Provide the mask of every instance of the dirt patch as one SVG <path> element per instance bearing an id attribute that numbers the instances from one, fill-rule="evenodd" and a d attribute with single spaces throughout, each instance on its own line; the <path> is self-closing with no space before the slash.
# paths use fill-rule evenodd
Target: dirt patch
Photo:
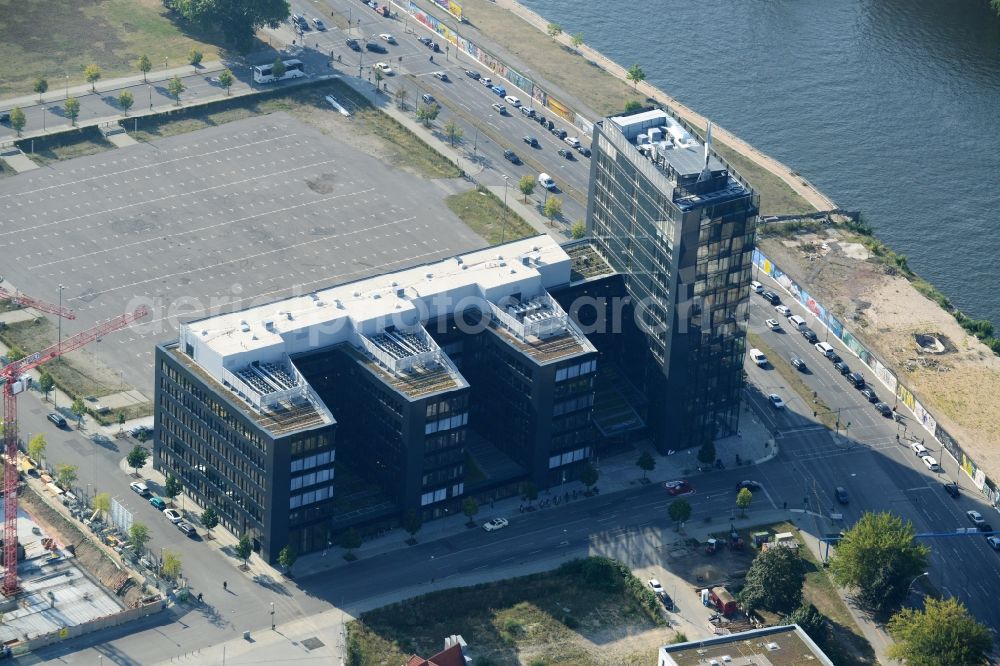
<path id="1" fill-rule="evenodd" d="M 824 256 L 810 259 L 798 249 L 799 239 L 789 245 L 786 239 L 772 237 L 760 239 L 759 245 L 766 256 L 840 318 L 857 338 L 891 369 L 924 406 L 986 472 L 992 478 L 1000 478 L 1000 402 L 994 397 L 1000 393 L 1000 360 L 987 346 L 965 331 L 951 314 L 916 289 L 911 282 L 874 257 L 861 261 L 842 251 L 841 243 L 857 243 L 859 239 L 850 232 L 840 228 L 828 228 L 823 235 L 832 250 Z M 946 354 L 924 354 L 919 351 L 915 336 L 931 334 L 946 343 Z M 910 430 L 920 433 L 926 432 L 910 418 L 908 422 Z"/>
<path id="2" fill-rule="evenodd" d="M 123 570 L 95 543 L 93 539 L 44 500 L 30 486 L 19 497 L 19 503 L 31 516 L 34 521 L 48 533 L 57 536 L 57 541 L 66 546 L 72 545 L 75 550 L 75 557 L 77 564 L 85 569 L 111 593 L 120 587 L 123 574 Z M 143 594 L 140 586 L 133 584 L 128 586 L 120 599 L 126 608 L 137 607 Z"/>

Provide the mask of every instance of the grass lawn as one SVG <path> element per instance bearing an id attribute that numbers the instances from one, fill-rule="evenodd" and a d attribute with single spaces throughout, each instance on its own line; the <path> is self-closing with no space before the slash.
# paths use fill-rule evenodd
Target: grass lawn
<path id="1" fill-rule="evenodd" d="M 643 590 L 643 583 L 629 574 L 628 579 L 612 566 L 600 566 L 600 576 L 592 577 L 582 571 L 592 563 L 609 561 L 593 558 L 569 563 L 555 571 L 433 593 L 366 613 L 348 625 L 349 665 L 403 664 L 412 653 L 428 657 L 442 649 L 444 637 L 458 633 L 468 642 L 476 664 L 503 665 L 525 663 L 553 666 L 585 666 L 612 663 L 608 656 L 601 653 L 602 636 L 634 634 L 657 626 L 637 600 L 631 589 Z M 656 654 L 648 654 L 645 663 L 653 663 Z"/>
<path id="2" fill-rule="evenodd" d="M 94 380 L 78 368 L 74 366 L 63 357 L 45 364 L 44 368 L 53 378 L 57 386 L 72 397 L 96 396 L 107 395 L 118 391 L 120 386 L 104 386 Z M 56 327 L 44 317 L 39 320 L 13 323 L 0 330 L 0 340 L 9 347 L 17 346 L 28 354 L 47 347 L 56 341 Z"/>
<path id="3" fill-rule="evenodd" d="M 447 207 L 453 212 L 474 231 L 488 241 L 490 245 L 500 244 L 502 237 L 504 242 L 537 235 L 536 230 L 508 207 L 506 211 L 506 224 L 503 223 L 504 205 L 497 197 L 490 192 L 473 189 L 464 193 L 450 196 L 446 198 Z"/>
<path id="4" fill-rule="evenodd" d="M 645 98 L 633 90 L 632 86 L 590 63 L 572 49 L 553 40 L 509 11 L 488 0 L 466 0 L 462 2 L 464 15 L 472 25 L 553 84 L 572 94 L 600 114 L 607 115 L 621 111 L 628 100 L 635 100 L 645 104 Z M 763 215 L 811 212 L 816 210 L 778 177 L 737 154 L 716 139 L 713 146 L 761 194 L 761 211 Z M 446 18 L 445 13 L 427 0 L 418 0 L 417 4 L 439 18 Z M 572 32 L 571 26 L 563 26 L 568 32 Z M 626 68 L 633 63 L 619 63 Z"/>
<path id="5" fill-rule="evenodd" d="M 75 132 L 70 131 L 42 138 L 33 139 L 35 153 L 30 153 L 32 146 L 32 140 L 21 141 L 18 145 L 32 160 L 42 166 L 65 160 L 96 154 L 114 148 L 113 144 L 106 140 L 96 128 L 90 127 Z"/>
<path id="6" fill-rule="evenodd" d="M 219 48 L 204 41 L 210 37 L 189 32 L 169 19 L 161 0 L 54 0 L 27 2 L 0 0 L 0 62 L 4 63 L 4 76 L 0 78 L 0 96 L 31 95 L 35 77 L 47 78 L 51 91 L 65 86 L 67 74 L 71 84 L 84 83 L 83 68 L 94 62 L 102 69 L 103 79 L 138 73 L 135 64 L 141 54 L 146 53 L 156 69 L 163 69 L 165 57 L 169 65 L 175 66 L 187 63 L 187 54 L 193 47 L 202 52 L 205 60 L 219 59 Z"/>
<path id="7" fill-rule="evenodd" d="M 748 330 L 747 337 L 748 350 L 756 347 L 766 356 L 770 364 L 781 376 L 789 388 L 801 397 L 804 402 L 818 412 L 818 420 L 831 429 L 835 428 L 837 417 L 836 413 L 832 412 L 820 396 L 813 397 L 813 392 L 805 383 L 802 378 L 802 374 L 791 365 L 788 359 L 783 358 L 758 335 Z M 785 335 L 794 335 L 796 332 L 789 329 L 785 326 Z M 786 402 L 790 401 L 790 396 L 782 396 Z M 805 359 L 808 365 L 811 360 Z"/>

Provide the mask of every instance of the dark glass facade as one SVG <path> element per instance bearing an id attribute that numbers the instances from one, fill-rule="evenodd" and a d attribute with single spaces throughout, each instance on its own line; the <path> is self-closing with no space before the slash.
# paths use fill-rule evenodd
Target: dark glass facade
<path id="1" fill-rule="evenodd" d="M 620 275 L 655 372 L 643 372 L 642 387 L 649 398 L 648 422 L 659 450 L 698 446 L 708 439 L 736 433 L 738 426 L 745 338 L 745 324 L 758 206 L 758 196 L 729 169 L 713 156 L 710 168 L 691 171 L 673 168 L 669 160 L 656 163 L 636 147 L 611 118 L 595 124 L 587 225 L 597 250 Z"/>

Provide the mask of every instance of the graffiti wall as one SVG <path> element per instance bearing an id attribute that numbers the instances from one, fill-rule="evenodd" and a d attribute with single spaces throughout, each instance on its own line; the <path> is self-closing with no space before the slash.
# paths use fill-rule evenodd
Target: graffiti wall
<path id="1" fill-rule="evenodd" d="M 912 392 L 898 380 L 891 370 L 872 354 L 842 323 L 766 257 L 759 249 L 754 249 L 753 262 L 760 271 L 773 279 L 809 311 L 812 315 L 861 360 L 882 383 L 892 390 L 899 400 L 913 413 L 915 420 L 923 426 L 931 436 L 952 454 L 977 487 L 996 505 L 1000 500 L 1000 495 L 996 486 L 964 451 L 958 443 L 939 426 L 936 420 L 923 406 Z"/>

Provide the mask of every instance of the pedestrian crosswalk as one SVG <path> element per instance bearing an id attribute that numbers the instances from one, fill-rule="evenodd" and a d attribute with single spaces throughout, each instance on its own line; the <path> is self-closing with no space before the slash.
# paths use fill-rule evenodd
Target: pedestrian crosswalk
<path id="1" fill-rule="evenodd" d="M 872 452 L 888 451 L 899 445 L 894 438 L 882 437 L 862 442 L 856 440 L 831 437 L 826 443 L 806 446 L 801 446 L 794 448 L 784 447 L 783 451 L 798 461 L 810 461 L 836 457 L 849 454 L 856 455 L 867 451 Z"/>

